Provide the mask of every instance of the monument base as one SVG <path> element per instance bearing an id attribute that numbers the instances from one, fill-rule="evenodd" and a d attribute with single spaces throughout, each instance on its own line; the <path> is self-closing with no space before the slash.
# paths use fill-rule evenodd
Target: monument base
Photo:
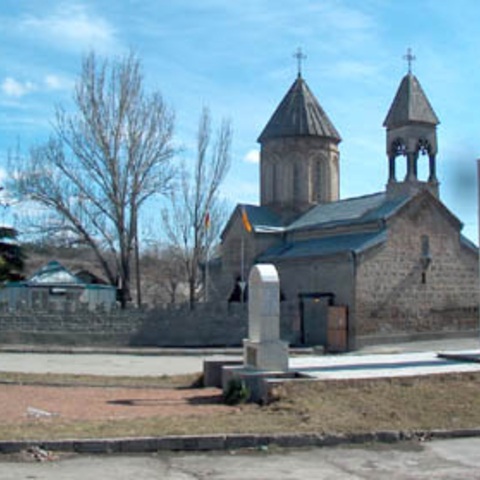
<path id="1" fill-rule="evenodd" d="M 264 404 L 269 403 L 270 397 L 270 382 L 276 380 L 282 379 L 287 380 L 297 378 L 296 372 L 272 371 L 265 371 L 255 370 L 250 368 L 230 366 L 226 366 L 222 368 L 222 386 L 224 394 L 228 391 L 229 385 L 232 380 L 239 380 L 247 387 L 249 394 L 248 402 L 258 402 Z"/>
<path id="2" fill-rule="evenodd" d="M 289 356 L 288 351 L 288 343 L 280 341 L 259 342 L 248 340 L 244 340 L 244 368 L 260 371 L 265 371 L 288 372 L 288 366 Z"/>

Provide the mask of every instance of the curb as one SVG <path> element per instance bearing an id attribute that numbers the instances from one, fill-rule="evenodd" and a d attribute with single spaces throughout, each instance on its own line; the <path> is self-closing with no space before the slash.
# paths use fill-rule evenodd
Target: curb
<path id="1" fill-rule="evenodd" d="M 69 440 L 49 441 L 0 441 L 0 454 L 9 454 L 18 453 L 36 447 L 53 452 L 89 454 L 149 453 L 161 451 L 219 451 L 268 447 L 272 446 L 284 448 L 325 447 L 352 444 L 379 443 L 394 443 L 413 440 L 422 441 L 438 439 L 449 439 L 468 438 L 480 436 L 480 428 L 465 429 L 420 431 L 403 432 L 399 431 L 383 431 L 366 433 L 346 434 L 287 434 L 265 435 L 242 434 L 220 435 L 174 436 L 135 438 Z"/>
<path id="2" fill-rule="evenodd" d="M 146 356 L 240 356 L 244 353 L 241 347 L 193 347 L 189 348 L 169 347 L 140 347 L 136 348 L 126 347 L 77 347 L 47 346 L 7 345 L 0 345 L 0 353 L 9 353 L 22 354 L 26 353 L 39 354 L 57 354 L 74 355 L 78 354 L 85 355 L 123 355 Z M 289 354 L 300 355 L 313 355 L 313 349 L 309 347 L 292 347 Z"/>
<path id="3" fill-rule="evenodd" d="M 241 355 L 242 349 L 234 347 L 230 348 L 221 347 L 199 348 L 151 348 L 147 347 L 143 348 L 99 347 L 74 347 L 50 346 L 12 346 L 0 345 L 0 353 L 21 354 L 39 354 L 86 355 L 123 355 L 146 356 L 199 356 L 222 355 L 228 356 L 233 355 Z"/>

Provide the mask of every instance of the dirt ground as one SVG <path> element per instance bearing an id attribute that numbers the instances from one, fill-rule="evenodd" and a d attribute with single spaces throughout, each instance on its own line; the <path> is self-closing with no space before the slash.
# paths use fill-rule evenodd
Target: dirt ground
<path id="1" fill-rule="evenodd" d="M 206 414 L 231 411 L 232 407 L 222 404 L 221 390 L 211 388 L 201 389 L 157 389 L 58 387 L 6 385 L 0 385 L 0 424 L 21 424 L 30 423 L 39 419 L 59 418 L 63 421 L 125 419 L 179 415 Z"/>

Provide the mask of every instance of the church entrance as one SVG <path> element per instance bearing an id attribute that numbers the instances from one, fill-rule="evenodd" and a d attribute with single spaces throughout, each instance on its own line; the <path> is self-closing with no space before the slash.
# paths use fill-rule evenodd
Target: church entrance
<path id="1" fill-rule="evenodd" d="M 307 345 L 311 346 L 318 345 L 322 345 L 328 348 L 328 307 L 333 305 L 334 299 L 334 293 L 314 292 L 316 293 L 301 293 L 298 295 L 299 299 L 300 317 L 300 340 L 302 345 Z"/>

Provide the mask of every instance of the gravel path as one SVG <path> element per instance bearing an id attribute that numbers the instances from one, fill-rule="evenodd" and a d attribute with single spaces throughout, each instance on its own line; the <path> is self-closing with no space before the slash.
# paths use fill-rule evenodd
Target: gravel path
<path id="1" fill-rule="evenodd" d="M 0 403 L 1 407 L 0 424 L 25 423 L 41 420 L 46 421 L 54 421 L 58 418 L 64 421 L 74 420 L 121 419 L 157 416 L 172 416 L 198 414 L 206 414 L 230 411 L 233 409 L 221 403 L 221 391 L 213 388 L 199 389 L 145 389 L 62 387 L 58 388 L 37 386 L 0 385 Z M 54 415 L 47 415 L 43 412 L 47 412 Z"/>

